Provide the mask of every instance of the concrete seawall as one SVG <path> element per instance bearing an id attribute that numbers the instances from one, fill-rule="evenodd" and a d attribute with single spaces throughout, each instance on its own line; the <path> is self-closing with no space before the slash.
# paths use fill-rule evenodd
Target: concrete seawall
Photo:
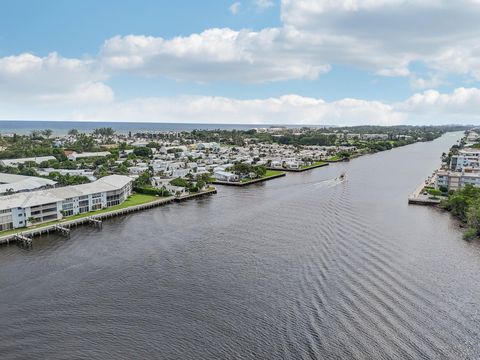
<path id="1" fill-rule="evenodd" d="M 326 163 L 310 166 L 305 168 L 295 169 L 287 169 L 271 168 L 269 167 L 266 169 L 271 170 L 279 171 L 292 172 L 302 172 L 314 169 L 321 167 L 328 166 L 329 164 L 328 162 L 324 162 Z"/>
<path id="2" fill-rule="evenodd" d="M 274 179 L 277 178 L 286 176 L 286 173 L 282 173 L 274 175 L 263 178 L 256 179 L 244 182 L 238 182 L 218 181 L 216 181 L 211 182 L 216 185 L 238 186 L 245 186 Z"/>
<path id="3" fill-rule="evenodd" d="M 179 202 L 208 195 L 216 194 L 217 190 L 215 188 L 203 192 L 187 195 L 180 197 L 174 197 L 174 196 L 163 198 L 146 203 L 132 206 L 126 208 L 108 211 L 83 217 L 77 219 L 61 221 L 57 221 L 50 225 L 40 226 L 37 228 L 24 229 L 17 232 L 6 235 L 0 236 L 0 244 L 7 244 L 11 242 L 15 242 L 19 236 L 29 238 L 31 238 L 59 231 L 59 227 L 69 229 L 81 225 L 90 224 L 96 221 L 100 221 L 106 219 L 152 208 L 161 206 L 175 202 Z"/>

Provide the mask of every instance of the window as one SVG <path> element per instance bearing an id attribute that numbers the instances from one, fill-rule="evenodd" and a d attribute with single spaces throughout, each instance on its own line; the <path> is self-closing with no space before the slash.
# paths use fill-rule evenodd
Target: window
<path id="1" fill-rule="evenodd" d="M 79 213 L 85 213 L 89 211 L 89 207 L 87 206 L 85 207 L 80 207 L 79 209 Z"/>
<path id="2" fill-rule="evenodd" d="M 101 209 L 102 207 L 101 201 L 100 203 L 92 205 L 92 211 L 95 210 Z"/>
<path id="3" fill-rule="evenodd" d="M 0 231 L 7 230 L 9 230 L 13 228 L 13 224 L 11 221 L 10 223 L 0 224 Z"/>
<path id="4" fill-rule="evenodd" d="M 73 210 L 64 210 L 63 213 L 64 216 L 72 216 L 73 214 Z"/>

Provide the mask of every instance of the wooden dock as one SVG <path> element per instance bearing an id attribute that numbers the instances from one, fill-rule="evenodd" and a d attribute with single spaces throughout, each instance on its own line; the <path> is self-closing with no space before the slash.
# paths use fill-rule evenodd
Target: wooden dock
<path id="1" fill-rule="evenodd" d="M 50 225 L 40 226 L 36 228 L 23 229 L 16 233 L 0 236 L 0 244 L 8 244 L 11 242 L 15 242 L 27 246 L 32 246 L 32 238 L 43 235 L 47 235 L 51 233 L 59 233 L 64 236 L 69 236 L 72 227 L 82 225 L 91 225 L 102 229 L 103 220 L 136 212 L 161 206 L 175 202 L 180 202 L 208 195 L 216 194 L 217 190 L 214 188 L 205 191 L 180 197 L 171 196 L 146 203 L 132 206 L 126 208 L 108 211 L 71 220 L 60 221 Z"/>
<path id="2" fill-rule="evenodd" d="M 22 245 L 25 247 L 29 247 L 32 246 L 32 239 L 29 237 L 22 235 L 24 234 L 16 233 L 13 240 Z"/>

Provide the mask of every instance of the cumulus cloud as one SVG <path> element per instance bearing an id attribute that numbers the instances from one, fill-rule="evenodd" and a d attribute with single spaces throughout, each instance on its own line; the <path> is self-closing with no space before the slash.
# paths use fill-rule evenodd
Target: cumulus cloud
<path id="1" fill-rule="evenodd" d="M 258 32 L 247 30 L 237 31 L 226 28 L 220 29 L 210 29 L 198 34 L 170 39 L 139 35 L 117 36 L 106 41 L 103 46 L 100 55 L 103 62 L 111 71 L 123 71 L 149 75 L 160 75 L 178 80 L 184 80 L 201 82 L 218 81 L 261 82 L 294 79 L 312 79 L 324 72 L 329 71 L 330 65 L 319 62 L 305 54 L 299 56 L 297 49 L 286 45 L 285 33 L 280 29 L 273 28 L 262 30 Z"/>
<path id="2" fill-rule="evenodd" d="M 254 124 L 265 123 L 288 124 L 336 124 L 351 125 L 368 123 L 386 125 L 400 123 L 404 121 L 403 115 L 396 113 L 391 106 L 379 102 L 354 99 L 343 99 L 339 101 L 327 102 L 321 99 L 312 98 L 295 95 L 287 95 L 273 98 L 241 100 L 222 97 L 196 96 L 184 96 L 173 98 L 156 98 L 138 99 L 114 104 L 108 107 L 103 107 L 96 112 L 76 113 L 77 119 L 113 119 L 123 121 L 127 121 L 134 118 L 138 121 L 155 122 L 229 123 L 249 123 Z"/>
<path id="3" fill-rule="evenodd" d="M 210 96 L 185 96 L 138 98 L 124 101 L 115 100 L 109 90 L 101 85 L 91 84 L 92 88 L 81 94 L 92 94 L 82 103 L 77 101 L 80 95 L 60 99 L 62 107 L 51 98 L 45 103 L 33 102 L 24 107 L 12 106 L 8 103 L 3 104 L 0 98 L 0 117 L 6 119 L 68 119 L 81 120 L 204 123 L 292 124 L 317 125 L 352 125 L 371 124 L 382 125 L 415 124 L 477 123 L 480 121 L 480 88 L 458 88 L 450 93 L 441 93 L 435 90 L 428 90 L 415 94 L 403 101 L 394 103 L 348 98 L 332 101 L 292 94 L 283 96 L 260 99 L 239 99 Z M 110 100 L 101 102 L 95 101 L 96 95 Z"/>
<path id="4" fill-rule="evenodd" d="M 480 17 L 480 4 L 478 0 L 443 1 L 438 0 L 281 0 L 281 18 L 283 25 L 277 28 L 267 28 L 259 31 L 223 29 L 208 29 L 203 32 L 170 39 L 140 35 L 118 36 L 107 40 L 101 50 L 101 58 L 114 71 L 134 71 L 148 75 L 161 75 L 180 80 L 205 82 L 224 80 L 228 81 L 259 82 L 295 79 L 314 79 L 330 69 L 330 64 L 346 64 L 384 76 L 413 76 L 409 65 L 418 61 L 437 73 L 463 74 L 480 80 L 480 28 L 477 24 Z M 272 0 L 254 0 L 258 8 L 274 6 Z M 236 2 L 230 8 L 233 14 L 238 11 L 240 3 Z"/>
<path id="5" fill-rule="evenodd" d="M 406 76 L 410 75 L 409 66 L 412 62 L 420 62 L 439 72 L 467 74 L 477 79 L 480 79 L 480 28 L 477 23 L 480 16 L 480 2 L 476 0 L 445 1 L 441 0 L 282 0 L 282 19 L 285 28 L 291 28 L 316 41 L 319 45 L 319 56 L 324 55 L 327 62 L 345 63 L 376 72 L 380 75 L 395 76 Z M 335 49 L 337 55 L 328 54 L 328 49 Z"/>
<path id="6" fill-rule="evenodd" d="M 22 103 L 34 101 L 45 102 L 51 101 L 60 102 L 96 102 L 109 101 L 113 100 L 113 91 L 101 81 L 107 78 L 96 61 L 89 59 L 75 59 L 62 57 L 56 53 L 41 57 L 28 53 L 17 55 L 0 58 L 0 95 L 3 101 L 8 101 L 12 103 Z"/>
<path id="7" fill-rule="evenodd" d="M 480 106 L 480 89 L 476 88 L 466 88 L 462 87 L 456 89 L 451 93 L 443 94 L 435 90 L 429 90 L 415 94 L 398 106 L 398 108 L 409 112 L 447 115 L 454 114 L 460 114 L 470 116 L 480 117 L 477 113 Z"/>

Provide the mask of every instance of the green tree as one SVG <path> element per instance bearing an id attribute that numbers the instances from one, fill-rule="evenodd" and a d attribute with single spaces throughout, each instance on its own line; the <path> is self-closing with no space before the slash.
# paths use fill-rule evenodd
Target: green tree
<path id="1" fill-rule="evenodd" d="M 49 138 L 52 134 L 54 132 L 50 129 L 46 129 L 42 131 L 42 133 L 45 137 Z"/>
<path id="2" fill-rule="evenodd" d="M 150 148 L 146 147 L 136 147 L 133 152 L 136 156 L 143 157 L 149 157 L 152 155 L 152 151 Z"/>

